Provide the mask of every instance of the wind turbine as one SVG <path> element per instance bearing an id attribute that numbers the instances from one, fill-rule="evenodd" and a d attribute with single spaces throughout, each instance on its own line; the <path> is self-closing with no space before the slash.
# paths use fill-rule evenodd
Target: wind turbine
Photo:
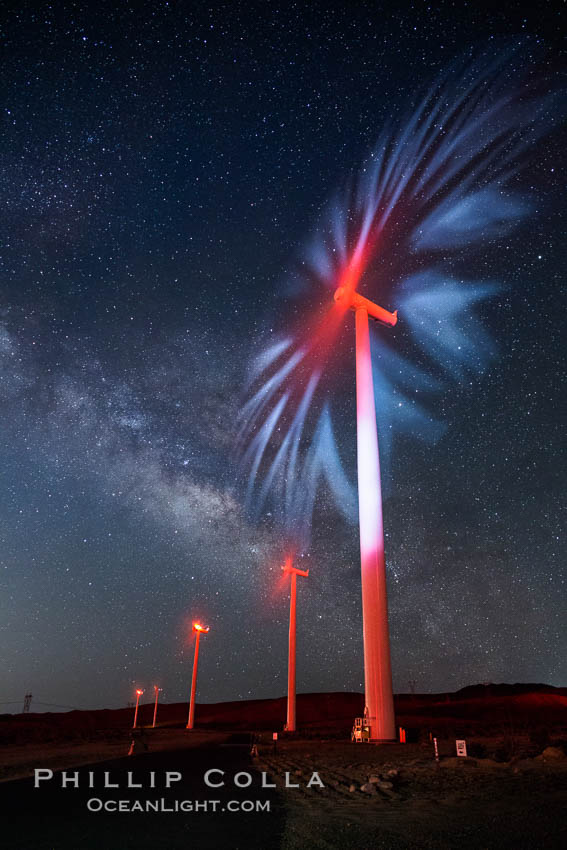
<path id="1" fill-rule="evenodd" d="M 136 689 L 136 698 L 137 696 L 136 702 L 134 718 L 133 726 L 134 730 L 137 726 L 137 721 L 139 706 L 140 696 L 145 692 L 141 689 Z"/>
<path id="2" fill-rule="evenodd" d="M 159 692 L 163 689 L 156 685 L 154 686 L 155 698 L 153 721 L 152 728 L 155 728 L 157 718 L 158 702 Z"/>
<path id="3" fill-rule="evenodd" d="M 196 634 L 195 648 L 193 669 L 191 690 L 189 712 L 186 729 L 193 729 L 194 721 L 195 702 L 197 674 L 200 634 L 208 634 L 210 627 L 205 627 L 196 622 L 193 625 L 193 630 Z"/>
<path id="4" fill-rule="evenodd" d="M 356 344 L 357 451 L 359 518 L 362 585 L 363 631 L 365 684 L 365 714 L 370 730 L 370 741 L 392 741 L 396 739 L 389 637 L 380 469 L 368 318 L 370 317 L 384 325 L 392 327 L 397 323 L 397 312 L 390 313 L 357 293 L 352 287 L 342 286 L 335 291 L 334 298 L 336 303 L 355 312 Z"/>
<path id="5" fill-rule="evenodd" d="M 289 556 L 282 568 L 283 572 L 291 575 L 290 606 L 289 635 L 288 670 L 288 690 L 286 731 L 291 732 L 296 732 L 296 595 L 297 591 L 296 587 L 297 575 L 307 577 L 310 570 L 304 571 L 300 570 L 292 566 L 292 560 Z"/>
<path id="6" fill-rule="evenodd" d="M 247 503 L 259 515 L 269 509 L 286 536 L 308 545 L 317 494 L 323 485 L 346 520 L 356 518 L 356 496 L 348 478 L 333 424 L 344 395 L 333 379 L 344 364 L 345 340 L 343 321 L 347 308 L 355 310 L 357 333 L 358 484 L 364 616 L 365 682 L 373 738 L 391 740 L 395 736 L 391 693 L 379 465 L 367 316 L 392 326 L 396 317 L 356 293 L 361 280 L 369 278 L 401 307 L 408 332 L 406 351 L 427 356 L 426 368 L 380 340 L 381 360 L 375 375 L 380 382 L 380 419 L 390 426 L 381 433 L 383 454 L 387 436 L 398 428 L 433 442 L 442 432 L 414 393 L 445 387 L 442 376 L 456 383 L 465 375 L 480 374 L 494 356 L 490 339 L 474 316 L 473 306 L 499 291 L 494 278 L 472 279 L 467 272 L 468 262 L 480 269 L 484 250 L 505 238 L 534 208 L 518 177 L 527 170 L 529 150 L 557 125 L 558 115 L 565 113 L 563 90 L 555 83 L 540 87 L 542 66 L 534 58 L 531 45 L 515 41 L 499 51 L 491 47 L 472 58 L 469 52 L 442 72 L 407 113 L 385 128 L 357 176 L 324 210 L 312 239 L 300 256 L 288 282 L 289 311 L 280 310 L 281 329 L 251 361 L 248 376 L 248 398 L 239 415 L 243 469 L 248 468 Z M 322 310 L 322 301 L 338 288 L 333 310 Z M 409 403 L 394 404 L 392 392 Z"/>

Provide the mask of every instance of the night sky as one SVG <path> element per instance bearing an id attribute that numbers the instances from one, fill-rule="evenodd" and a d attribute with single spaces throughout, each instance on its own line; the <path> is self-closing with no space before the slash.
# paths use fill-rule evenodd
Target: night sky
<path id="1" fill-rule="evenodd" d="M 499 12 L 477 3 L 246 4 L 245 3 L 2 3 L 2 114 L 0 250 L 0 433 L 1 703 L 15 711 L 28 690 L 39 703 L 86 708 L 119 707 L 132 700 L 134 688 L 159 684 L 168 703 L 188 699 L 192 662 L 191 620 L 199 618 L 212 628 L 201 644 L 197 701 L 274 697 L 286 691 L 288 597 L 280 569 L 289 540 L 271 511 L 250 512 L 238 459 L 234 427 L 246 398 L 249 361 L 295 316 L 285 296 L 285 277 L 304 250 L 330 197 L 358 170 L 386 123 L 399 117 L 417 91 L 465 53 L 523 39 L 549 78 L 559 79 L 565 28 L 563 3 L 509 4 Z M 428 415 L 442 426 L 434 442 L 406 432 L 394 435 L 384 464 L 385 518 L 394 690 L 444 691 L 483 681 L 567 683 L 566 599 L 560 528 L 561 285 L 565 266 L 565 134 L 557 99 L 545 115 L 550 128 L 534 147 L 519 179 L 531 198 L 530 214 L 504 240 L 481 240 L 469 261 L 499 284 L 497 295 L 475 306 L 473 319 L 496 341 L 498 353 L 483 370 L 448 383 L 427 398 Z M 364 689 L 358 534 L 322 487 L 315 502 L 311 540 L 301 555 L 311 574 L 298 582 L 298 692 Z M 354 355 L 334 377 L 342 405 L 335 425 L 347 476 L 355 483 Z M 404 314 L 400 309 L 398 338 L 404 347 Z"/>

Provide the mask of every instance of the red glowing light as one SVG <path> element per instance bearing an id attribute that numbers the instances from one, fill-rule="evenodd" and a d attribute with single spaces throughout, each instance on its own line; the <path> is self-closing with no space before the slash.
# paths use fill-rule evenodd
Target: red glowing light
<path id="1" fill-rule="evenodd" d="M 205 627 L 198 623 L 193 623 L 193 630 L 197 632 L 204 633 L 208 633 L 210 629 L 210 627 Z"/>
<path id="2" fill-rule="evenodd" d="M 137 695 L 140 696 L 144 693 L 144 691 L 140 689 L 137 689 L 136 692 Z"/>
<path id="3" fill-rule="evenodd" d="M 293 567 L 292 565 L 293 563 L 293 558 L 291 555 L 287 555 L 289 556 L 286 556 L 285 563 L 281 568 L 284 572 L 290 572 Z"/>

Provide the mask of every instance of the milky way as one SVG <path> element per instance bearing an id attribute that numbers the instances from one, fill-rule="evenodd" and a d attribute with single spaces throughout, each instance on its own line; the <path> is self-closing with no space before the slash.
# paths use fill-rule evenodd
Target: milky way
<path id="1" fill-rule="evenodd" d="M 400 127 L 428 85 L 465 57 L 499 53 L 516 38 L 526 64 L 516 70 L 540 85 L 539 139 L 519 135 L 516 162 L 531 148 L 529 166 L 508 177 L 508 189 L 522 203 L 512 229 L 493 231 L 502 221 L 502 208 L 485 226 L 471 256 L 446 244 L 447 211 L 439 207 L 425 234 L 414 233 L 414 244 L 437 261 L 410 273 L 444 274 L 443 281 L 468 282 L 466 312 L 493 347 L 482 369 L 446 368 L 411 341 L 411 297 L 417 311 L 421 289 L 406 281 L 398 328 L 382 353 L 390 365 L 383 379 L 405 396 L 419 388 L 419 416 L 393 432 L 384 506 L 395 690 L 446 690 L 481 680 L 566 682 L 559 512 L 560 285 L 565 269 L 563 105 L 545 95 L 560 88 L 562 9 L 549 3 L 531 14 L 501 11 L 481 17 L 465 6 L 458 20 L 450 4 L 420 11 L 401 3 L 355 11 L 310 4 L 308 10 L 234 4 L 196 11 L 179 4 L 138 4 L 135 10 L 102 1 L 95 16 L 88 5 L 3 4 L 3 88 L 0 244 L 0 374 L 2 487 L 0 491 L 2 693 L 5 710 L 18 710 L 25 691 L 33 692 L 35 705 L 120 706 L 132 700 L 134 686 L 162 685 L 166 702 L 187 699 L 191 672 L 190 620 L 198 616 L 212 627 L 201 648 L 198 701 L 275 696 L 286 692 L 287 597 L 279 576 L 286 540 L 273 510 L 252 514 L 236 458 L 251 352 L 262 353 L 296 331 L 291 292 L 312 233 L 328 214 L 329 197 L 368 159 L 384 126 Z M 362 645 L 358 548 L 355 491 L 338 511 L 335 497 L 354 480 L 353 343 L 344 338 L 344 375 L 335 391 L 331 434 L 338 458 L 314 502 L 311 541 L 303 556 L 311 569 L 298 597 L 298 691 L 362 690 Z M 386 447 L 390 421 L 386 417 L 379 436 Z M 499 283 L 482 299 L 485 282 Z"/>

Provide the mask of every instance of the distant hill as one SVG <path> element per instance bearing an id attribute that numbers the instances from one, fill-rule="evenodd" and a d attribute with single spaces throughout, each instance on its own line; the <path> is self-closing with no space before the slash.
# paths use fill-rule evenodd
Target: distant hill
<path id="1" fill-rule="evenodd" d="M 544 684 L 490 684 L 471 685 L 453 693 L 427 694 L 401 694 L 394 696 L 397 724 L 418 731 L 490 733 L 512 722 L 518 727 L 550 726 L 567 728 L 567 688 L 558 688 Z M 122 709 L 0 715 L 0 743 L 66 739 L 91 739 L 102 733 L 106 737 L 121 736 L 132 727 L 133 708 Z M 196 728 L 227 730 L 282 731 L 286 715 L 286 697 L 272 699 L 250 700 L 196 705 Z M 297 719 L 300 732 L 307 735 L 340 737 L 348 735 L 355 716 L 362 715 L 364 707 L 363 695 L 359 693 L 336 693 L 297 694 Z M 159 705 L 158 726 L 184 726 L 187 718 L 187 703 L 167 704 Z M 153 703 L 140 704 L 139 725 L 150 725 L 153 717 Z"/>
<path id="2" fill-rule="evenodd" d="M 487 683 L 467 686 L 455 692 L 454 697 L 463 698 L 465 699 L 486 696 L 508 696 L 531 693 L 547 693 L 559 695 L 567 695 L 567 688 L 558 688 L 553 686 L 540 683 L 534 683 L 496 684 L 491 682 Z"/>

